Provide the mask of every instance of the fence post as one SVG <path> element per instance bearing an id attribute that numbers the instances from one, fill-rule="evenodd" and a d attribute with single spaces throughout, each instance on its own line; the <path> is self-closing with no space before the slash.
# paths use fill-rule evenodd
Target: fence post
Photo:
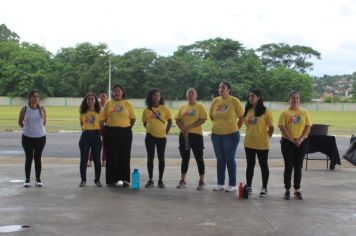
<path id="1" fill-rule="evenodd" d="M 67 108 L 68 104 L 67 97 L 65 97 L 65 105 Z"/>
<path id="2" fill-rule="evenodd" d="M 9 97 L 9 104 L 11 107 L 13 103 L 12 99 L 13 101 L 12 97 Z"/>

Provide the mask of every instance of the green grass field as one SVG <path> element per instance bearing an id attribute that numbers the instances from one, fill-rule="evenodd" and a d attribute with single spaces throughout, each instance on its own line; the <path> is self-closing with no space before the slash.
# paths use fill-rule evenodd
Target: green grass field
<path id="1" fill-rule="evenodd" d="M 356 112 L 337 112 L 315 111 L 310 111 L 312 122 L 316 124 L 327 124 L 331 125 L 329 129 L 329 134 L 334 135 L 350 135 L 356 132 Z M 47 129 L 49 132 L 66 131 L 80 131 L 79 118 L 79 107 L 46 107 L 47 113 Z M 12 131 L 21 130 L 17 123 L 19 112 L 21 108 L 20 106 L 0 106 L 0 131 Z M 135 109 L 137 120 L 133 130 L 136 133 L 144 133 L 145 131 L 141 121 L 141 117 L 143 109 Z M 274 124 L 277 127 L 278 118 L 281 111 L 273 110 Z M 204 131 L 209 132 L 211 129 L 211 122 L 209 119 L 204 126 Z M 174 125 L 170 133 L 173 134 L 178 134 L 178 128 Z M 178 109 L 171 109 L 172 114 L 175 115 Z M 279 129 L 275 128 L 275 133 L 279 133 Z M 243 126 L 242 132 L 243 134 L 245 129 Z"/>

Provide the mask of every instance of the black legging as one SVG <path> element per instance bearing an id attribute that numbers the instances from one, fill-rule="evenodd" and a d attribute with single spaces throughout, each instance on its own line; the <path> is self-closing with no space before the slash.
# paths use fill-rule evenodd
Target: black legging
<path id="1" fill-rule="evenodd" d="M 159 180 L 162 180 L 165 167 L 165 150 L 167 139 L 165 138 L 157 138 L 148 133 L 147 132 L 145 140 L 145 144 L 147 152 L 147 170 L 148 168 L 149 179 L 153 179 L 153 166 L 155 150 L 155 145 L 157 148 L 157 154 L 159 162 Z"/>
<path id="2" fill-rule="evenodd" d="M 106 147 L 107 152 L 106 169 L 106 184 L 113 184 L 120 180 L 130 182 L 130 168 L 131 150 L 133 137 L 131 127 L 106 127 L 104 135 L 104 144 Z"/>
<path id="3" fill-rule="evenodd" d="M 204 175 L 205 171 L 205 166 L 203 158 L 203 151 L 204 147 L 203 136 L 198 134 L 190 133 L 189 132 L 188 139 L 189 145 L 190 147 L 188 150 L 185 146 L 186 145 L 186 141 L 182 133 L 180 133 L 179 140 L 179 149 L 182 160 L 181 167 L 181 171 L 182 175 L 187 173 L 190 159 L 190 149 L 191 148 L 193 152 L 195 159 L 197 163 L 198 169 L 200 175 Z"/>
<path id="4" fill-rule="evenodd" d="M 284 160 L 285 165 L 284 174 L 284 178 L 285 190 L 289 190 L 291 186 L 291 179 L 293 170 L 294 168 L 294 186 L 293 184 L 294 189 L 298 190 L 300 187 L 301 180 L 302 176 L 302 173 L 303 161 L 306 153 L 308 142 L 306 139 L 298 148 L 295 144 L 284 138 L 282 138 L 281 143 L 281 149 Z"/>
<path id="5" fill-rule="evenodd" d="M 41 173 L 42 166 L 41 161 L 42 152 L 44 148 L 46 141 L 46 136 L 41 137 L 37 138 L 33 138 L 22 135 L 22 144 L 25 154 L 26 159 L 25 162 L 25 169 L 26 181 L 29 181 L 31 173 L 32 161 L 34 158 L 35 166 L 35 170 L 36 180 L 40 181 Z"/>
<path id="6" fill-rule="evenodd" d="M 262 180 L 262 186 L 263 188 L 267 188 L 268 181 L 269 177 L 268 156 L 268 154 L 269 150 L 261 150 L 249 148 L 245 147 L 246 158 L 247 160 L 246 177 L 246 181 L 248 186 L 251 187 L 252 185 L 252 181 L 254 174 L 254 170 L 256 159 L 256 153 L 258 158 L 258 159 L 261 170 Z"/>

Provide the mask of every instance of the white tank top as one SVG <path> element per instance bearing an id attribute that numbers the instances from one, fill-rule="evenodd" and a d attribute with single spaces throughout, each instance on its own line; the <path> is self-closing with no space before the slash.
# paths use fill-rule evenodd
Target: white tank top
<path id="1" fill-rule="evenodd" d="M 44 119 L 41 115 L 39 109 L 32 109 L 30 106 L 26 105 L 26 109 L 24 117 L 24 125 L 22 130 L 22 134 L 28 137 L 36 138 L 45 136 L 46 134 L 45 128 L 43 124 L 44 120 Z"/>

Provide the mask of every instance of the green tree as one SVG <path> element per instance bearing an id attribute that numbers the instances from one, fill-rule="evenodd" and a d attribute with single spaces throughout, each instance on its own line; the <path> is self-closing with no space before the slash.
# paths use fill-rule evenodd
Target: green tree
<path id="1" fill-rule="evenodd" d="M 69 48 L 63 48 L 58 52 L 54 58 L 55 73 L 51 82 L 51 85 L 55 88 L 54 95 L 57 96 L 70 96 L 81 97 L 90 92 L 98 92 L 102 90 L 107 90 L 108 66 L 109 59 L 111 55 L 108 50 L 106 44 L 94 45 L 90 43 L 83 43 Z"/>
<path id="2" fill-rule="evenodd" d="M 232 83 L 234 95 L 241 97 L 244 96 L 249 88 L 261 86 L 266 69 L 259 58 L 253 50 L 246 49 L 240 42 L 227 39 L 216 38 L 197 42 L 191 45 L 179 47 L 173 56 L 187 58 L 193 63 L 193 67 L 196 71 L 197 76 L 195 85 L 202 90 L 201 94 L 203 98 L 210 99 L 215 95 L 217 95 L 217 89 L 219 82 L 224 80 Z"/>
<path id="3" fill-rule="evenodd" d="M 9 30 L 5 24 L 1 24 L 0 27 L 0 42 L 11 41 L 19 43 L 20 38 L 14 31 L 13 33 L 10 29 Z"/>
<path id="4" fill-rule="evenodd" d="M 149 84 L 150 72 L 154 66 L 157 59 L 157 55 L 154 51 L 144 48 L 139 49 L 134 49 L 125 53 L 125 54 L 121 56 L 117 56 L 113 62 L 113 73 L 112 82 L 113 84 L 118 83 L 122 84 L 124 86 L 129 97 L 139 98 L 143 98 L 146 94 L 149 88 L 150 90 Z"/>
<path id="5" fill-rule="evenodd" d="M 317 51 L 311 48 L 311 47 L 296 45 L 291 46 L 287 44 L 283 43 L 273 43 L 269 44 L 264 44 L 256 50 L 261 53 L 261 58 L 263 63 L 267 68 L 271 69 L 279 67 L 284 67 L 288 68 L 293 69 L 300 72 L 305 72 L 308 70 L 312 70 L 313 63 L 309 60 L 313 58 L 320 59 L 321 54 Z"/>
<path id="6" fill-rule="evenodd" d="M 300 73 L 294 70 L 287 68 L 283 67 L 279 67 L 271 70 L 267 72 L 268 81 L 265 85 L 265 89 L 264 96 L 266 100 L 279 101 L 286 101 L 288 98 L 288 93 L 293 90 L 299 91 L 301 96 L 301 101 L 310 101 L 312 97 L 313 93 L 312 86 L 312 79 L 309 75 L 304 73 Z"/>
<path id="7" fill-rule="evenodd" d="M 30 89 L 36 88 L 40 90 L 42 96 L 52 96 L 52 89 L 49 85 L 49 81 L 52 74 L 52 69 L 50 64 L 51 54 L 41 46 L 25 42 L 20 44 L 12 41 L 0 42 L 0 94 L 7 96 L 26 96 L 26 95 Z"/>

